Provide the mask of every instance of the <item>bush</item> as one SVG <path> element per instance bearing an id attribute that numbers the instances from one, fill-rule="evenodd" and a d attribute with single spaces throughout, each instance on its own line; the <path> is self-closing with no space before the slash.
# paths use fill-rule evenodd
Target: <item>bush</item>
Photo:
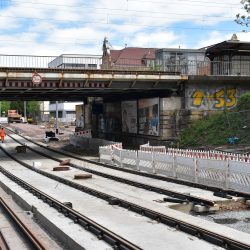
<path id="1" fill-rule="evenodd" d="M 244 110 L 250 110 L 250 92 L 249 92 L 247 93 L 246 93 L 239 97 L 237 105 L 237 110 L 241 111 Z"/>
<path id="2" fill-rule="evenodd" d="M 238 137 L 240 143 L 245 144 L 250 144 L 250 93 L 246 93 L 239 98 L 237 107 L 233 110 L 229 112 L 226 109 L 225 112 L 219 112 L 196 122 L 182 132 L 179 137 L 180 146 L 183 147 L 212 146 L 216 146 L 223 145 L 227 143 L 229 137 Z"/>

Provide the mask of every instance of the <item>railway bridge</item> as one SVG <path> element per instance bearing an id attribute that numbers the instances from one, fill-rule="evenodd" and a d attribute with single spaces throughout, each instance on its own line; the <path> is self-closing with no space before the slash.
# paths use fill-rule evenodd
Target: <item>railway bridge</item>
<path id="1" fill-rule="evenodd" d="M 108 98 L 114 95 L 123 96 L 150 95 L 164 95 L 164 93 L 175 91 L 179 88 L 180 84 L 188 79 L 188 76 L 176 75 L 171 75 L 165 72 L 135 71 L 128 71 L 94 70 L 68 69 L 34 68 L 0 68 L 0 98 L 3 100 L 39 100 L 37 101 L 50 100 L 80 101 L 87 97 L 106 97 Z"/>
<path id="2" fill-rule="evenodd" d="M 234 108 L 237 104 L 238 97 L 243 93 L 250 90 L 250 75 L 248 71 L 241 71 L 242 74 L 237 74 L 233 71 L 227 71 L 231 66 L 222 62 L 196 62 L 191 61 L 183 65 L 165 65 L 168 70 L 162 71 L 158 69 L 141 68 L 136 65 L 127 67 L 123 66 L 114 68 L 103 69 L 98 58 L 83 57 L 79 58 L 64 58 L 64 63 L 58 63 L 60 58 L 28 56 L 0 56 L 0 100 L 26 100 L 49 101 L 83 101 L 85 105 L 82 109 L 82 115 L 86 121 L 84 127 L 93 131 L 98 138 L 120 141 L 128 140 L 128 143 L 142 144 L 148 141 L 158 144 L 173 140 L 178 136 L 179 131 L 192 121 L 204 117 L 208 112 Z M 95 106 L 97 97 L 99 107 Z M 232 72 L 228 75 L 224 72 Z"/>

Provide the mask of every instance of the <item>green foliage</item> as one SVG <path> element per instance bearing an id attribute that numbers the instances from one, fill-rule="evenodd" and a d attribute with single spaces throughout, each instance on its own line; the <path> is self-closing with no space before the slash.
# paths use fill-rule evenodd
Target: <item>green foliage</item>
<path id="1" fill-rule="evenodd" d="M 40 106 L 38 101 L 28 101 L 27 104 L 27 112 L 28 116 L 33 116 L 38 114 L 40 110 Z"/>
<path id="2" fill-rule="evenodd" d="M 235 136 L 239 138 L 239 143 L 244 144 L 250 144 L 250 93 L 246 93 L 239 98 L 237 107 L 231 111 L 218 112 L 201 120 L 194 122 L 190 127 L 185 129 L 180 135 L 179 140 L 181 148 L 182 147 L 213 146 L 217 146 L 227 144 L 227 139 L 230 137 Z"/>
<path id="3" fill-rule="evenodd" d="M 250 110 L 250 92 L 249 92 L 247 93 L 246 93 L 239 97 L 237 105 L 237 109 L 242 111 L 243 110 Z"/>
<path id="4" fill-rule="evenodd" d="M 1 115 L 5 114 L 6 117 L 7 113 L 7 112 L 10 108 L 10 102 L 8 101 L 1 101 L 1 105 L 0 103 L 1 107 Z"/>
<path id="5" fill-rule="evenodd" d="M 241 2 L 243 11 L 243 15 L 242 13 L 238 13 L 236 16 L 236 21 L 235 19 L 236 23 L 237 23 L 243 26 L 249 27 L 250 23 L 250 15 L 249 17 L 250 9 L 250 0 L 242 0 Z"/>
<path id="6" fill-rule="evenodd" d="M 40 110 L 39 102 L 37 101 L 27 101 L 26 106 L 27 117 L 28 116 L 32 116 L 37 115 Z M 22 101 L 12 101 L 10 104 L 10 109 L 18 110 L 19 114 L 24 115 L 24 102 Z"/>
<path id="7" fill-rule="evenodd" d="M 14 110 L 18 110 L 19 115 L 20 114 L 23 114 L 24 112 L 24 108 L 23 101 L 12 101 L 10 104 L 10 109 Z"/>

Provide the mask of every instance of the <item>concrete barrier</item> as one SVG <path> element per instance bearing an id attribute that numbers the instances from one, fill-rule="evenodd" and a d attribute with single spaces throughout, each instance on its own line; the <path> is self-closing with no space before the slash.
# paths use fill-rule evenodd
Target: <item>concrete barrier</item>
<path id="1" fill-rule="evenodd" d="M 71 135 L 69 141 L 70 139 L 70 144 L 72 144 L 74 146 L 79 147 L 85 149 L 89 149 L 98 152 L 100 146 L 112 145 L 116 143 L 116 142 L 105 140 L 97 138 L 93 138 L 81 137 L 75 135 Z"/>

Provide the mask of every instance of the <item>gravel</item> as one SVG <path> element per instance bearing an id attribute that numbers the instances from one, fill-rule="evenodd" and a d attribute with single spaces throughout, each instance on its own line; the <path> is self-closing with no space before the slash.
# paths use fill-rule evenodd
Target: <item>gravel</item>
<path id="1" fill-rule="evenodd" d="M 245 210 L 243 211 L 235 211 L 221 212 L 216 214 L 204 215 L 198 215 L 199 218 L 205 219 L 209 221 L 213 221 L 213 222 L 227 226 L 250 234 L 250 212 L 249 210 Z"/>

